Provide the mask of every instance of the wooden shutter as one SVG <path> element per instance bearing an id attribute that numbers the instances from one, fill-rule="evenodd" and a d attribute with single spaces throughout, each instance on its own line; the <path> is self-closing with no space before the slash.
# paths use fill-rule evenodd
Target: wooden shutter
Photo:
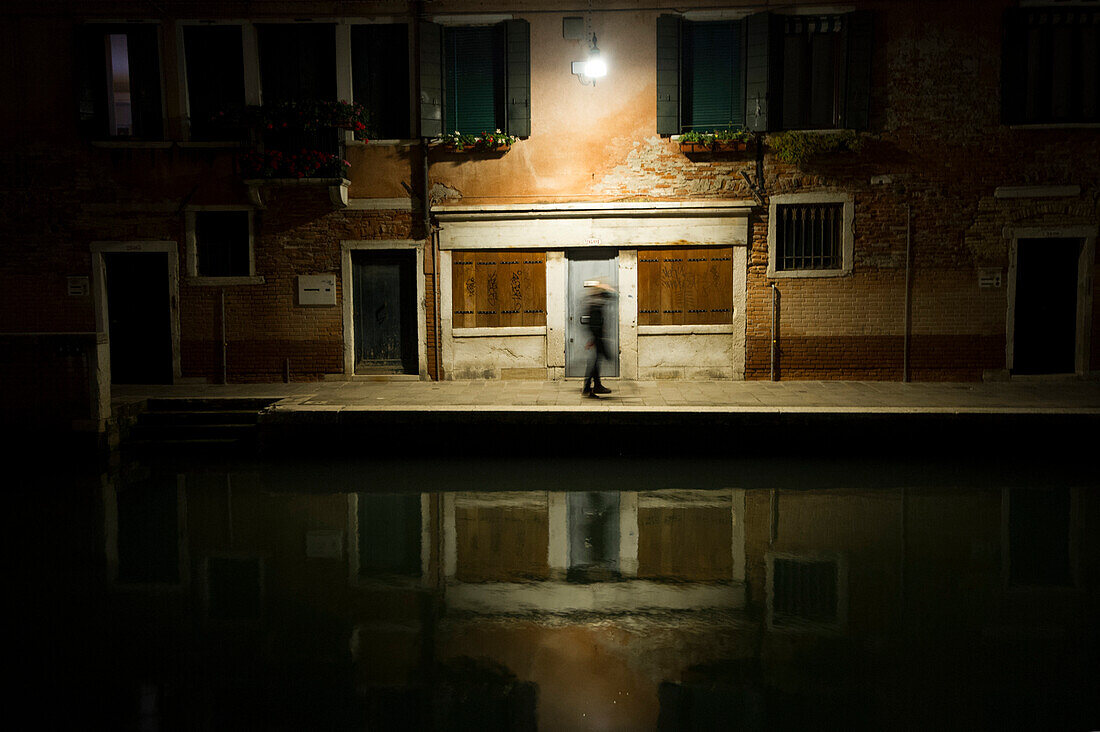
<path id="1" fill-rule="evenodd" d="M 681 17 L 673 15 L 660 15 L 657 20 L 657 131 L 659 135 L 675 135 L 681 133 L 680 107 Z"/>
<path id="2" fill-rule="evenodd" d="M 745 100 L 744 110 L 746 126 L 752 131 L 763 132 L 771 130 L 781 118 L 778 92 L 782 66 L 782 18 L 766 12 L 752 15 L 746 19 L 747 39 L 745 51 L 746 61 Z"/>
<path id="3" fill-rule="evenodd" d="M 452 322 L 454 328 L 538 326 L 545 325 L 545 253 L 516 250 L 494 250 L 490 251 L 457 251 L 452 254 Z"/>
<path id="4" fill-rule="evenodd" d="M 732 247 L 678 247 L 658 250 L 643 250 L 639 252 L 638 289 L 639 325 L 727 324 L 732 322 Z"/>
<path id="5" fill-rule="evenodd" d="M 157 138 L 163 137 L 163 121 L 161 91 L 159 25 L 146 25 L 142 26 L 131 26 L 127 31 L 128 57 L 130 76 L 134 137 Z"/>
<path id="6" fill-rule="evenodd" d="M 434 23 L 423 21 L 419 25 L 420 41 L 420 137 L 440 137 L 443 133 L 442 117 L 443 105 L 443 81 L 444 75 L 442 49 L 442 27 Z"/>
<path id="7" fill-rule="evenodd" d="M 530 36 L 529 23 L 525 20 L 510 20 L 505 22 L 506 44 L 506 132 L 517 137 L 530 137 L 531 118 L 530 113 Z"/>
<path id="8" fill-rule="evenodd" d="M 847 69 L 844 126 L 851 129 L 866 129 L 869 125 L 869 115 L 871 84 L 871 63 L 873 51 L 873 17 L 871 11 L 855 11 L 844 16 L 847 38 Z"/>

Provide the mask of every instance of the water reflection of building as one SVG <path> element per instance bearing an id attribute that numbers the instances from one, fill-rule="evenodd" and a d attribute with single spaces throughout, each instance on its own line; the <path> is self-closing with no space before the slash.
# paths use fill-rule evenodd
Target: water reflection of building
<path id="1" fill-rule="evenodd" d="M 807 720 L 851 726 L 888 726 L 902 716 L 916 723 L 1032 719 L 1072 722 L 1088 712 L 1088 684 L 1097 681 L 1088 650 L 1098 637 L 1088 621 L 1096 604 L 1097 546 L 1084 528 L 1095 525 L 1097 498 L 1084 490 L 1057 489 L 772 491 L 766 490 L 347 494 L 271 492 L 260 474 L 191 473 L 111 483 L 105 491 L 106 548 L 118 636 L 132 639 L 118 649 L 133 680 L 154 684 L 161 715 L 202 713 L 232 721 L 236 712 L 291 719 L 314 713 L 319 699 L 332 721 L 366 719 L 385 726 L 434 727 L 442 719 L 478 718 L 483 728 L 539 728 L 688 729 L 738 723 L 747 728 L 806 725 Z"/>

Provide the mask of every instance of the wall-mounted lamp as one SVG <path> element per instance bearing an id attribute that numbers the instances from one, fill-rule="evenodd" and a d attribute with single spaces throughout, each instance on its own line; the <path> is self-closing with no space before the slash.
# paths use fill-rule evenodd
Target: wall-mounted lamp
<path id="1" fill-rule="evenodd" d="M 586 61 L 576 61 L 572 62 L 571 69 L 572 73 L 578 76 L 582 84 L 586 84 L 590 82 L 594 85 L 595 79 L 602 78 L 607 75 L 607 65 L 601 56 L 597 44 L 596 36 L 593 34 L 590 45 L 589 56 Z"/>

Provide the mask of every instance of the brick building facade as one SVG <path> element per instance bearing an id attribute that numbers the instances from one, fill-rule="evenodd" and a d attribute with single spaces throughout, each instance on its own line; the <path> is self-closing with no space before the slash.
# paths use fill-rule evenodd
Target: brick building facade
<path id="1" fill-rule="evenodd" d="M 0 205 L 7 252 L 0 274 L 0 326 L 13 369 L 78 374 L 84 382 L 354 378 L 357 374 L 401 373 L 420 378 L 564 378 L 584 370 L 578 309 L 585 280 L 598 276 L 618 284 L 615 372 L 626 378 L 971 380 L 1011 374 L 1091 373 L 1100 368 L 1100 338 L 1095 338 L 1095 240 L 1100 213 L 1099 10 L 1091 0 L 988 0 L 971 4 L 861 0 L 841 6 L 794 2 L 777 11 L 753 2 L 687 3 L 661 10 L 630 0 L 574 9 L 553 3 L 370 2 L 329 5 L 307 2 L 120 2 L 11 4 L 0 19 L 4 53 Z M 218 112 L 247 109 L 284 110 L 316 100 L 355 100 L 370 114 L 367 144 L 341 128 L 278 136 L 278 117 L 260 116 L 248 130 L 210 127 Z M 329 179 L 247 170 L 257 147 L 296 154 L 298 145 L 351 163 Z M 682 152 L 684 135 L 745 127 L 751 133 L 745 152 Z M 441 138 L 458 127 L 473 134 L 498 128 L 518 138 L 507 151 L 450 150 Z M 589 79 L 580 64 L 598 48 L 608 75 Z"/>

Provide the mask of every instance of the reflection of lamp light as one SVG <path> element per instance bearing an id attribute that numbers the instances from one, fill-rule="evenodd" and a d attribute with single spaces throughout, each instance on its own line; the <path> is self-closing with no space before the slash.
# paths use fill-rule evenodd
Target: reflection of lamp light
<path id="1" fill-rule="evenodd" d="M 577 62 L 572 62 L 571 67 L 571 72 L 575 75 L 579 76 L 582 83 L 586 84 L 595 79 L 606 76 L 608 68 L 606 63 L 603 59 L 598 48 L 596 36 L 593 34 L 590 46 L 589 56 L 587 61 Z"/>

